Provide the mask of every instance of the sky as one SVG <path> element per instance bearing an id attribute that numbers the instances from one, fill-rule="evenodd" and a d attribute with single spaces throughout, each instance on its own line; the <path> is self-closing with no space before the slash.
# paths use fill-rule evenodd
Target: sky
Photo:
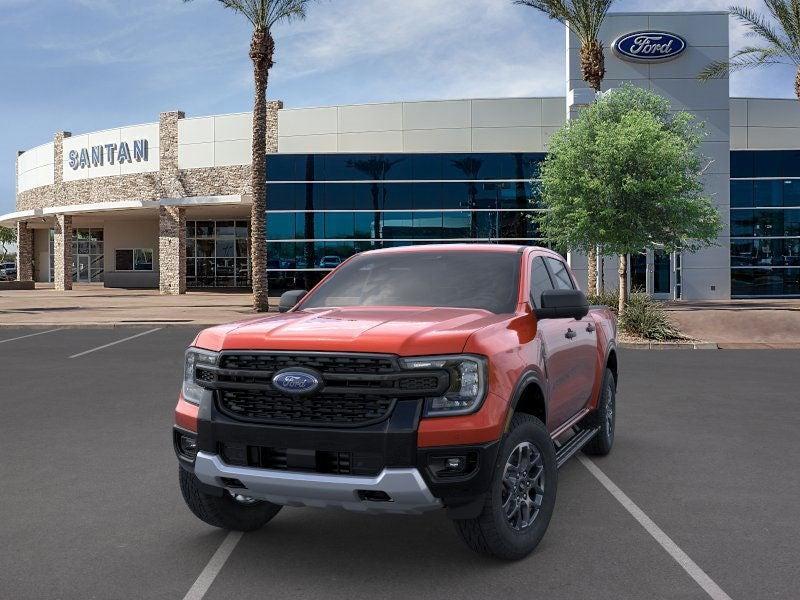
<path id="1" fill-rule="evenodd" d="M 0 214 L 14 211 L 16 152 L 50 141 L 56 131 L 67 130 L 75 134 L 126 125 L 157 121 L 159 112 L 180 109 L 190 116 L 248 111 L 252 104 L 252 73 L 248 53 L 250 31 L 247 20 L 213 0 L 25 0 L 0 0 Z M 292 107 L 421 99 L 565 95 L 564 27 L 530 8 L 513 5 L 511 0 L 320 0 L 309 7 L 308 19 L 276 28 L 276 63 L 270 75 L 268 95 Z M 734 75 L 731 82 L 731 94 L 793 98 L 793 71 L 787 67 L 776 67 Z M 658 10 L 724 10 L 730 0 L 658 0 Z M 653 0 L 617 0 L 614 11 L 652 10 Z M 732 48 L 740 47 L 745 40 L 738 26 L 732 32 Z M 763 10 L 761 0 L 742 0 L 744 4 Z"/>

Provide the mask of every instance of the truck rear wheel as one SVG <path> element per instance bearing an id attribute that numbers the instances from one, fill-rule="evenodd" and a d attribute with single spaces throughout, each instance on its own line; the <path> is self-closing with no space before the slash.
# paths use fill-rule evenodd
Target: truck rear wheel
<path id="1" fill-rule="evenodd" d="M 526 414 L 516 414 L 512 419 L 509 431 L 501 445 L 490 490 L 487 494 L 482 512 L 477 518 L 454 521 L 458 534 L 473 551 L 507 560 L 517 560 L 525 557 L 536 548 L 546 531 L 554 509 L 557 485 L 557 467 L 555 451 L 552 441 L 543 423 L 534 417 Z"/>
<path id="2" fill-rule="evenodd" d="M 593 427 L 599 427 L 598 433 L 592 439 L 583 449 L 586 454 L 600 456 L 609 454 L 613 445 L 615 430 L 616 406 L 616 383 L 612 371 L 606 368 L 603 383 L 602 391 L 597 409 L 585 417 L 584 421 L 580 426 Z"/>
<path id="3" fill-rule="evenodd" d="M 180 486 L 183 497 L 187 505 L 194 515 L 209 525 L 225 529 L 239 531 L 252 531 L 260 529 L 268 522 L 281 510 L 282 506 L 265 501 L 252 499 L 242 496 L 235 497 L 226 490 L 219 496 L 206 493 L 200 488 L 199 481 L 195 475 L 179 467 Z"/>

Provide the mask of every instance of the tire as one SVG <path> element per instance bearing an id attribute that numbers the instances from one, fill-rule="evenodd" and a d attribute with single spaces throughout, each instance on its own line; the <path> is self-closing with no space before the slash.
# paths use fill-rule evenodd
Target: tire
<path id="1" fill-rule="evenodd" d="M 583 427 L 600 427 L 599 431 L 583 449 L 586 454 L 600 456 L 609 454 L 613 445 L 615 433 L 616 405 L 616 382 L 611 371 L 606 368 L 603 383 L 602 392 L 599 403 L 598 408 L 585 418 Z"/>
<path id="2" fill-rule="evenodd" d="M 492 479 L 491 488 L 486 497 L 482 512 L 477 518 L 454 521 L 457 532 L 464 542 L 475 552 L 506 560 L 519 560 L 530 554 L 538 545 L 546 532 L 555 504 L 557 485 L 557 466 L 554 446 L 544 424 L 533 416 L 519 413 L 512 418 L 509 431 L 502 442 Z M 515 524 L 507 517 L 504 507 L 504 498 L 514 502 L 513 494 L 509 499 L 509 488 L 504 479 L 507 467 L 513 466 L 519 447 L 528 444 L 538 452 L 538 458 L 534 457 L 533 464 L 540 464 L 540 470 L 529 469 L 528 473 L 535 476 L 522 482 L 529 486 L 526 492 L 523 486 L 523 498 L 533 499 L 535 494 L 534 506 L 538 501 L 538 510 L 526 526 L 518 520 Z M 535 492 L 539 471 L 544 477 L 537 482 L 541 484 L 541 493 Z M 523 521 L 524 511 L 520 510 L 517 514 Z"/>
<path id="3" fill-rule="evenodd" d="M 265 501 L 257 501 L 249 503 L 238 502 L 226 489 L 221 496 L 209 495 L 200 489 L 199 481 L 195 475 L 179 467 L 180 488 L 184 499 L 191 512 L 201 520 L 212 526 L 230 530 L 247 532 L 260 529 L 268 522 L 281 510 L 282 506 Z"/>

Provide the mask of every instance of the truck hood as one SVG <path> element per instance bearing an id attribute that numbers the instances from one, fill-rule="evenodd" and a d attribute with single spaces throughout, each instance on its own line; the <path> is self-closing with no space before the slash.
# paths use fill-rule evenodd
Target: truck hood
<path id="1" fill-rule="evenodd" d="M 214 351 L 227 350 L 283 350 L 387 353 L 407 356 L 458 353 L 462 351 L 470 335 L 481 328 L 509 319 L 508 315 L 496 315 L 485 310 L 454 308 L 379 308 L 347 307 L 288 313 L 206 329 L 197 336 L 194 345 Z"/>

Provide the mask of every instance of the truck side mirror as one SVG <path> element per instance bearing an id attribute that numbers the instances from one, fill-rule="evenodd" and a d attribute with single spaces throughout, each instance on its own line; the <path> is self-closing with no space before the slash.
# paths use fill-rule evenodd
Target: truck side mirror
<path id="1" fill-rule="evenodd" d="M 542 292 L 541 297 L 540 308 L 535 309 L 535 313 L 538 319 L 557 318 L 573 318 L 577 320 L 586 316 L 589 311 L 589 306 L 587 298 L 580 290 L 564 289 L 550 289 Z"/>
<path id="2" fill-rule="evenodd" d="M 279 303 L 279 312 L 283 313 L 287 312 L 295 306 L 308 292 L 305 290 L 290 290 L 281 295 Z"/>

